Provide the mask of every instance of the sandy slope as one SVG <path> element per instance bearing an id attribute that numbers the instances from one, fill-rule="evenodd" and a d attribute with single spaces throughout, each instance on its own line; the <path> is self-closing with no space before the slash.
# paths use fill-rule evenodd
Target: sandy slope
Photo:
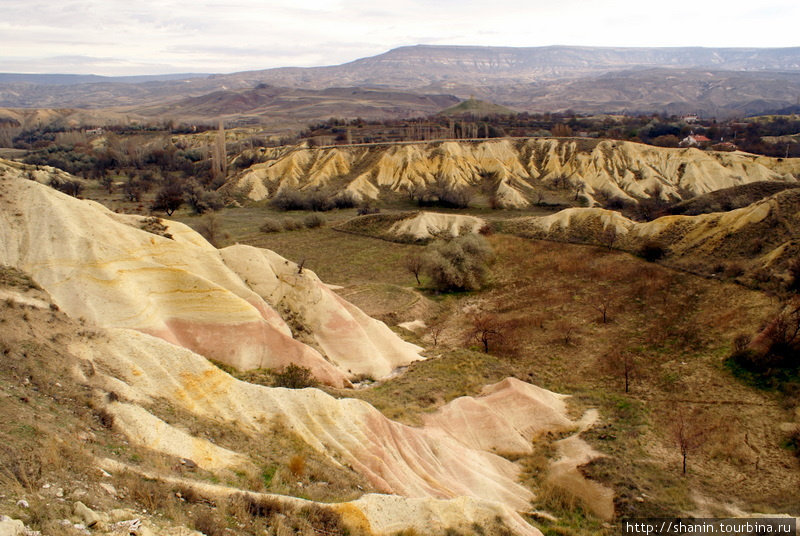
<path id="1" fill-rule="evenodd" d="M 473 216 L 458 214 L 450 214 L 422 211 L 410 218 L 404 219 L 392 224 L 388 230 L 388 234 L 400 237 L 405 237 L 409 236 L 416 240 L 425 240 L 443 234 L 455 236 L 465 233 L 475 233 L 488 223 L 484 219 Z"/>
<path id="2" fill-rule="evenodd" d="M 361 198 L 378 198 L 382 187 L 404 193 L 440 181 L 455 187 L 476 186 L 492 177 L 495 196 L 500 204 L 510 207 L 522 207 L 529 204 L 533 187 L 545 186 L 569 189 L 579 188 L 591 199 L 601 195 L 632 200 L 659 195 L 664 198 L 687 199 L 707 192 L 751 182 L 768 180 L 793 181 L 800 172 L 800 161 L 796 159 L 779 159 L 740 153 L 715 153 L 692 149 L 669 149 L 622 141 L 532 138 L 524 140 L 499 139 L 482 142 L 445 142 L 364 146 L 341 146 L 325 148 L 287 147 L 264 150 L 265 162 L 257 164 L 233 177 L 221 190 L 227 194 L 244 196 L 256 201 L 270 196 L 282 188 L 311 190 L 328 186 L 333 180 Z"/>
<path id="3" fill-rule="evenodd" d="M 60 308 L 75 318 L 83 318 L 99 326 L 133 328 L 193 350 L 205 356 L 242 369 L 279 368 L 293 362 L 311 368 L 321 380 L 334 385 L 346 384 L 348 376 L 362 373 L 382 377 L 396 367 L 420 358 L 418 348 L 401 340 L 384 325 L 368 317 L 323 286 L 312 272 L 306 271 L 292 278 L 293 264 L 272 253 L 237 246 L 220 253 L 187 226 L 168 221 L 170 239 L 141 230 L 142 218 L 115 214 L 96 203 L 76 200 L 32 181 L 12 177 L 13 168 L 2 179 L 1 219 L 4 232 L 0 238 L 0 261 L 30 273 L 53 297 Z M 293 338 L 290 327 L 272 305 L 298 314 L 318 331 L 312 333 L 326 357 L 317 350 Z M 310 312 L 321 302 L 326 317 L 315 318 Z"/>
<path id="4" fill-rule="evenodd" d="M 222 249 L 221 254 L 224 262 L 273 308 L 285 312 L 283 317 L 291 317 L 296 324 L 303 327 L 303 332 L 309 332 L 317 347 L 339 368 L 350 374 L 366 374 L 376 378 L 386 377 L 396 368 L 422 358 L 418 354 L 421 348 L 401 340 L 383 323 L 372 319 L 354 305 L 346 301 L 319 280 L 314 273 L 304 269 L 302 273 L 298 273 L 298 266 L 271 251 L 242 245 L 237 245 Z"/>

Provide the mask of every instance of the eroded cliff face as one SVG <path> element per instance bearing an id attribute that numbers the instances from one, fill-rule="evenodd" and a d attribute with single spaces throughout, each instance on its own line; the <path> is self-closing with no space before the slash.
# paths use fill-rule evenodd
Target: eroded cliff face
<path id="1" fill-rule="evenodd" d="M 83 318 L 97 326 L 136 329 L 240 369 L 281 368 L 292 362 L 310 368 L 321 381 L 333 385 L 346 385 L 353 375 L 385 376 L 397 367 L 419 359 L 419 348 L 403 341 L 382 324 L 339 298 L 309 270 L 299 271 L 295 264 L 273 253 L 242 246 L 217 250 L 186 225 L 164 221 L 169 237 L 146 232 L 144 218 L 113 213 L 96 203 L 71 198 L 43 185 L 18 177 L 14 168 L 5 167 L 1 219 L 4 231 L 0 239 L 0 261 L 31 274 L 53 297 L 58 306 L 74 318 Z M 297 340 L 283 316 L 301 319 L 312 335 L 311 345 Z"/>
<path id="2" fill-rule="evenodd" d="M 438 183 L 451 188 L 469 188 L 491 190 L 498 204 L 508 207 L 524 207 L 536 201 L 537 192 L 545 189 L 577 192 L 592 200 L 616 197 L 632 201 L 657 196 L 666 199 L 681 200 L 724 188 L 757 181 L 795 181 L 800 172 L 799 159 L 779 159 L 740 153 L 715 153 L 693 149 L 669 149 L 628 142 L 605 140 L 535 138 L 523 140 L 498 139 L 481 142 L 461 142 L 451 141 L 387 145 L 308 148 L 303 146 L 266 149 L 263 154 L 264 162 L 254 165 L 231 178 L 222 189 L 224 193 L 256 200 L 272 197 L 283 189 L 315 190 L 319 189 L 346 190 L 363 199 L 379 199 L 382 189 L 409 194 L 418 189 Z"/>

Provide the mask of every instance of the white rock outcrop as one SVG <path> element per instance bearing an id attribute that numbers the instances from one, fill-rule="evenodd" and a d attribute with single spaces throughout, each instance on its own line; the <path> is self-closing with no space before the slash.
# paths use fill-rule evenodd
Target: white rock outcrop
<path id="1" fill-rule="evenodd" d="M 332 385 L 348 385 L 348 377 L 359 374 L 385 376 L 394 368 L 419 359 L 419 348 L 404 342 L 381 323 L 371 319 L 330 291 L 308 270 L 293 277 L 294 265 L 274 254 L 239 245 L 219 252 L 186 225 L 165 221 L 172 239 L 142 230 L 143 218 L 112 213 L 97 203 L 74 199 L 47 187 L 8 172 L 1 178 L 0 223 L 4 231 L 0 237 L 0 262 L 28 272 L 51 296 L 60 309 L 75 318 L 83 318 L 96 326 L 128 328 L 153 335 L 239 369 L 280 368 L 292 363 L 310 368 L 319 380 Z M 302 314 L 318 344 L 316 349 L 294 338 L 290 327 L 264 297 L 287 311 Z M 313 311 L 319 307 L 324 316 L 314 317 Z"/>

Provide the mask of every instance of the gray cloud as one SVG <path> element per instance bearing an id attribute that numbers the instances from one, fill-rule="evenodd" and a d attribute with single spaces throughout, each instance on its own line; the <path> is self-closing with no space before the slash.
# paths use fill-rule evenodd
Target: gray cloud
<path id="1" fill-rule="evenodd" d="M 339 63 L 378 53 L 399 45 L 434 44 L 533 46 L 560 44 L 626 46 L 792 46 L 795 34 L 794 23 L 800 19 L 800 8 L 795 1 L 765 0 L 756 5 L 738 0 L 673 0 L 670 4 L 629 0 L 561 0 L 557 3 L 534 0 L 499 0 L 492 2 L 469 0 L 394 0 L 390 4 L 369 0 L 304 0 L 291 5 L 275 0 L 239 0 L 231 3 L 178 0 L 67 0 L 58 3 L 37 1 L 4 0 L 0 32 L 0 70 L 50 71 L 115 74 L 128 66 L 133 74 L 142 74 L 142 69 L 213 72 L 228 72 L 288 65 L 307 66 Z M 85 58 L 59 64 L 53 57 Z"/>

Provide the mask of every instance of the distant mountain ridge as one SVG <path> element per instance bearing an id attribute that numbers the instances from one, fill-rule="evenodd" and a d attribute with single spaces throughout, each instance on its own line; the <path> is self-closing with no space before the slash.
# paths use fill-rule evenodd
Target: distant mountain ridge
<path id="1" fill-rule="evenodd" d="M 98 77 L 78 75 L 24 75 L 0 74 L 0 108 L 92 108 L 125 107 L 125 113 L 172 114 L 175 118 L 204 116 L 209 110 L 207 98 L 196 101 L 204 110 L 190 110 L 191 100 L 224 91 L 241 92 L 268 85 L 292 91 L 376 90 L 408 94 L 401 99 L 391 98 L 389 118 L 405 109 L 416 113 L 429 112 L 428 107 L 409 106 L 408 101 L 417 95 L 451 95 L 461 99 L 473 97 L 522 112 L 555 112 L 570 109 L 580 113 L 655 112 L 680 113 L 695 112 L 705 116 L 724 117 L 769 113 L 800 104 L 800 47 L 784 48 L 632 48 L 556 46 L 527 48 L 419 45 L 399 48 L 339 65 L 307 68 L 290 67 L 225 74 L 139 77 Z M 233 108 L 218 107 L 219 116 L 241 113 L 243 95 L 216 96 L 220 102 L 237 102 Z M 323 117 L 381 111 L 383 103 L 366 110 L 354 106 L 337 113 L 325 103 Z M 264 116 L 258 110 L 247 109 L 248 117 Z M 287 102 L 289 107 L 269 110 L 290 113 L 293 105 Z M 309 117 L 317 113 L 307 108 Z"/>
<path id="2" fill-rule="evenodd" d="M 0 73 L 0 84 L 22 84 L 45 85 L 69 85 L 103 83 L 140 83 L 157 81 L 183 80 L 193 78 L 208 77 L 210 74 L 196 73 L 182 73 L 155 75 L 109 76 L 74 74 L 38 74 L 16 73 Z"/>
<path id="3" fill-rule="evenodd" d="M 393 49 L 385 53 L 336 66 L 304 68 L 288 68 L 236 73 L 229 76 L 240 77 L 252 76 L 281 85 L 301 84 L 307 87 L 323 87 L 335 77 L 340 85 L 345 79 L 348 85 L 395 85 L 408 88 L 427 83 L 470 80 L 488 82 L 487 78 L 512 78 L 517 82 L 548 80 L 638 68 L 668 67 L 742 71 L 800 71 L 800 47 L 786 48 L 713 48 L 691 47 L 669 48 L 625 48 L 554 46 L 529 48 L 418 45 Z"/>

